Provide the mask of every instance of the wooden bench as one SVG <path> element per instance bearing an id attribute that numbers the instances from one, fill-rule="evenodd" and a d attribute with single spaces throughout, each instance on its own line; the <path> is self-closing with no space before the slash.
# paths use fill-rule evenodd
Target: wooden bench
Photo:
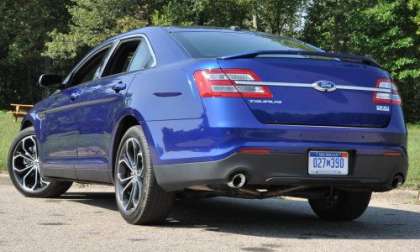
<path id="1" fill-rule="evenodd" d="M 22 118 L 26 115 L 28 110 L 30 110 L 33 106 L 34 105 L 20 104 L 10 104 L 10 105 L 15 108 L 11 111 L 10 112 L 14 117 L 16 122 L 19 119 L 17 118 Z"/>

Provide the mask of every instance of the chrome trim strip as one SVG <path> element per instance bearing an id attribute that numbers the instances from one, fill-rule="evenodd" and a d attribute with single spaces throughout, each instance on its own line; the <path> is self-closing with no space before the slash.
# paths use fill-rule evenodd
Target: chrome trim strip
<path id="1" fill-rule="evenodd" d="M 314 88 L 314 84 L 304 83 L 281 82 L 276 82 L 254 81 L 235 81 L 236 84 L 241 85 L 253 85 L 268 86 L 289 87 Z M 377 92 L 392 93 L 390 89 L 379 88 L 369 87 L 365 87 L 350 85 L 336 85 L 337 90 L 338 89 L 347 90 L 364 91 Z"/>

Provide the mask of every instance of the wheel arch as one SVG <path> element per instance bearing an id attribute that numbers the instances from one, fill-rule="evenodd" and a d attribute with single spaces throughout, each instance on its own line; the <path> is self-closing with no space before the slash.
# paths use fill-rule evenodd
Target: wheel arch
<path id="1" fill-rule="evenodd" d="M 23 130 L 30 127 L 34 126 L 34 125 L 31 120 L 27 119 L 26 120 L 24 119 L 21 124 L 20 130 Z"/>
<path id="2" fill-rule="evenodd" d="M 115 163 L 116 161 L 116 154 L 121 140 L 123 136 L 128 129 L 133 126 L 141 126 L 146 136 L 146 139 L 149 144 L 150 149 L 153 151 L 153 148 L 150 133 L 144 120 L 142 116 L 136 111 L 132 110 L 133 111 L 128 111 L 122 115 L 116 124 L 114 128 L 113 136 L 112 141 L 112 146 L 110 149 L 111 160 L 110 167 L 110 177 L 113 181 Z"/>

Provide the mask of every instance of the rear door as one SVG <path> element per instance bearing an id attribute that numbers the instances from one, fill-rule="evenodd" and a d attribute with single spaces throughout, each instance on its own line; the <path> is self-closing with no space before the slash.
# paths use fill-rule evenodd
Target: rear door
<path id="1" fill-rule="evenodd" d="M 119 117 L 118 115 L 124 110 L 126 92 L 133 79 L 139 70 L 149 67 L 153 64 L 153 60 L 148 52 L 148 45 L 142 36 L 137 36 L 121 40 L 115 43 L 114 49 L 102 71 L 101 77 L 95 81 L 86 85 L 81 88 L 80 101 L 84 104 L 80 108 L 79 126 L 80 136 L 80 140 L 78 146 L 78 156 L 79 160 L 76 166 L 77 175 L 80 180 L 108 182 L 112 182 L 112 175 L 109 168 L 112 161 L 112 134 Z"/>

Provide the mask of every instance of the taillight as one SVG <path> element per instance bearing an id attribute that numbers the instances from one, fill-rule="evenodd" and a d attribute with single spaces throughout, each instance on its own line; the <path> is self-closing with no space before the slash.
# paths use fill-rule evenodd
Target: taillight
<path id="1" fill-rule="evenodd" d="M 401 98 L 398 92 L 397 86 L 393 82 L 392 80 L 388 79 L 379 79 L 377 82 L 376 87 L 382 90 L 378 91 L 373 92 L 373 102 L 376 104 L 384 104 L 389 105 L 393 104 L 396 105 L 400 105 L 401 103 Z"/>
<path id="2" fill-rule="evenodd" d="M 258 81 L 261 79 L 253 72 L 246 69 L 208 69 L 206 70 L 199 70 L 194 73 L 194 77 L 199 90 L 200 95 L 203 97 L 233 97 L 256 98 L 265 98 L 269 99 L 272 98 L 272 94 L 270 90 L 267 86 L 251 85 L 239 85 L 235 84 L 235 81 Z"/>

